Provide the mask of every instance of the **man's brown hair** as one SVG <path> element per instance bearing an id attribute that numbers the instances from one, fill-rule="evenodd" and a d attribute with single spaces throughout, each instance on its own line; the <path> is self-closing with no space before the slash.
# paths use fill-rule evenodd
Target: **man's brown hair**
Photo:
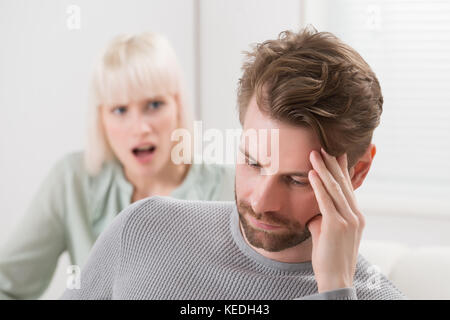
<path id="1" fill-rule="evenodd" d="M 348 157 L 348 168 L 353 167 L 370 145 L 375 128 L 379 125 L 382 112 L 383 99 L 379 82 L 370 67 L 356 51 L 329 32 L 319 32 L 311 25 L 297 32 L 285 31 L 280 33 L 278 39 L 257 44 L 252 52 L 246 52 L 246 59 L 242 67 L 243 75 L 239 81 L 238 94 L 239 121 L 243 124 L 246 111 L 253 94 L 256 94 L 257 103 L 260 110 L 267 113 L 271 118 L 297 126 L 312 128 L 317 135 L 323 148 L 331 155 L 338 156 L 346 152 Z"/>

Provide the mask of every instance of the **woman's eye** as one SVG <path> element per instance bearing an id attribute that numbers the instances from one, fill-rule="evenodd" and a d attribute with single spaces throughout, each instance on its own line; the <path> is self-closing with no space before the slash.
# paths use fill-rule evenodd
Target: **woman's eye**
<path id="1" fill-rule="evenodd" d="M 163 102 L 161 101 L 150 101 L 147 105 L 148 108 L 154 110 L 160 108 L 163 104 Z"/>
<path id="2" fill-rule="evenodd" d="M 124 114 L 126 111 L 126 107 L 117 107 L 113 109 L 112 112 L 119 115 Z"/>

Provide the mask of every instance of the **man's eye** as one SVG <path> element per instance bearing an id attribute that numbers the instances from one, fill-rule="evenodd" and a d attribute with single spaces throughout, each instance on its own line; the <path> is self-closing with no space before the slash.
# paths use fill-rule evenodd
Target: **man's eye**
<path id="1" fill-rule="evenodd" d="M 252 160 L 247 157 L 245 159 L 245 163 L 250 166 L 254 168 L 259 168 L 259 167 L 258 163 Z"/>
<path id="2" fill-rule="evenodd" d="M 117 107 L 112 110 L 113 113 L 116 114 L 121 115 L 125 113 L 126 111 L 126 107 L 120 106 L 122 107 Z"/>
<path id="3" fill-rule="evenodd" d="M 152 110 L 155 110 L 160 108 L 163 104 L 163 102 L 161 101 L 150 101 L 147 105 L 148 108 Z"/>
<path id="4" fill-rule="evenodd" d="M 301 182 L 291 177 L 287 177 L 288 183 L 293 185 L 296 186 L 306 186 L 307 184 L 308 183 Z"/>

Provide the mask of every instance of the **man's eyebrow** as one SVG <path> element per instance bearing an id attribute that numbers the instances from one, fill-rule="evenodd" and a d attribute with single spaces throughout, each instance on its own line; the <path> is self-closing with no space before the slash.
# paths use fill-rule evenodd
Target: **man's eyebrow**
<path id="1" fill-rule="evenodd" d="M 241 147 L 239 148 L 242 153 L 253 162 L 260 166 L 260 163 L 254 159 L 254 158 L 250 156 L 247 150 L 245 150 Z"/>
<path id="2" fill-rule="evenodd" d="M 287 172 L 289 173 L 285 173 L 282 175 L 289 176 L 293 176 L 305 178 L 308 178 L 308 172 Z M 252 161 L 259 165 L 260 167 L 260 164 L 254 159 L 250 156 L 247 150 L 245 150 L 241 147 L 240 146 L 240 151 L 248 158 Z"/>
<path id="3" fill-rule="evenodd" d="M 287 172 L 289 173 L 285 173 L 284 175 L 291 176 L 295 176 L 299 177 L 308 178 L 308 172 Z"/>

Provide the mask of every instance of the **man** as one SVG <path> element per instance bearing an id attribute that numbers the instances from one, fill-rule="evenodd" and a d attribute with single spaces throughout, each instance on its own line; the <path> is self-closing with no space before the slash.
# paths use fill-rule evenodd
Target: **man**
<path id="1" fill-rule="evenodd" d="M 274 149 L 272 138 L 245 141 L 239 146 L 246 162 L 236 164 L 235 202 L 213 202 L 185 201 L 162 197 L 152 197 L 138 201 L 123 211 L 97 241 L 81 274 L 80 288 L 66 291 L 62 299 L 405 299 L 404 295 L 382 274 L 373 275 L 371 265 L 357 252 L 365 222 L 353 193 L 364 181 L 376 152 L 375 145 L 371 144 L 373 131 L 379 125 L 383 100 L 378 80 L 361 56 L 330 33 L 321 33 L 306 27 L 298 33 L 283 32 L 278 39 L 259 44 L 248 56 L 239 85 L 238 98 L 240 119 L 244 130 L 276 130 L 278 139 Z M 275 172 L 269 172 L 273 161 L 277 162 Z M 262 160 L 265 152 L 270 158 Z"/>

